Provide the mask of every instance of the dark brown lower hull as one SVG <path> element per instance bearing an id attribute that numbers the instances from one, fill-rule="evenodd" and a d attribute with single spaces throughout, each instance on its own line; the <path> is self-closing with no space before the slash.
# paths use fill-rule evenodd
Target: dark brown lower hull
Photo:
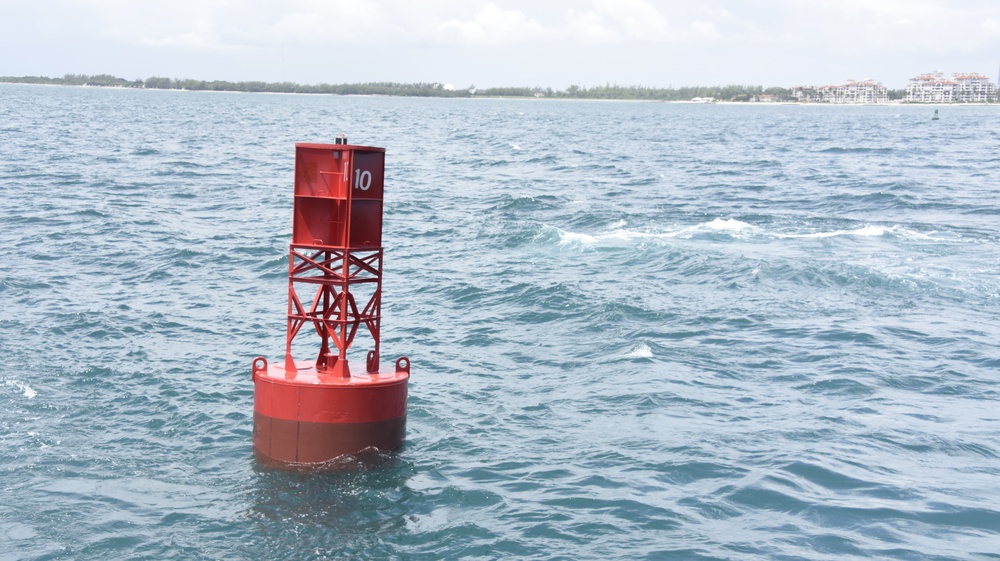
<path id="1" fill-rule="evenodd" d="M 356 454 L 372 446 L 385 452 L 397 449 L 404 441 L 406 416 L 370 422 L 340 423 L 325 423 L 294 421 L 271 417 L 255 412 L 254 417 L 253 444 L 256 452 L 265 458 L 278 463 L 323 463 L 344 455 Z"/>

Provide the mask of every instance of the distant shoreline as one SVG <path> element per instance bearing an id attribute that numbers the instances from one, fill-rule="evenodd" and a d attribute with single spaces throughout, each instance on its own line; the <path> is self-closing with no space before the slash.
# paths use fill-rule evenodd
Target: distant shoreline
<path id="1" fill-rule="evenodd" d="M 647 101 L 687 101 L 703 99 L 749 102 L 765 97 L 769 101 L 797 101 L 790 97 L 788 89 L 777 87 L 766 88 L 759 85 L 691 86 L 661 88 L 641 86 L 623 86 L 608 83 L 600 86 L 586 87 L 572 85 L 563 90 L 557 90 L 547 87 L 506 87 L 478 88 L 474 86 L 458 88 L 440 83 L 410 83 L 378 82 L 347 84 L 322 84 L 308 85 L 285 82 L 246 81 L 242 82 L 212 81 L 158 77 L 130 80 L 107 74 L 94 75 L 68 74 L 60 78 L 37 76 L 0 76 L 0 82 L 37 84 L 207 91 L 226 91 L 256 93 L 299 93 L 345 95 L 378 95 L 411 97 L 500 98 L 540 98 Z"/>
<path id="2" fill-rule="evenodd" d="M 478 89 L 472 87 L 465 89 L 448 88 L 439 83 L 375 83 L 302 85 L 293 83 L 202 81 L 160 78 L 156 77 L 132 81 L 109 75 L 67 75 L 62 78 L 52 78 L 35 76 L 0 76 L 0 83 L 31 85 L 93 87 L 120 89 L 244 93 L 327 95 L 379 97 L 422 97 L 476 99 L 566 100 L 575 101 L 623 101 L 696 105 L 790 105 L 813 106 L 904 106 L 939 107 L 999 105 L 995 102 L 907 102 L 901 99 L 892 99 L 886 103 L 840 103 L 801 101 L 794 98 L 772 99 L 789 90 L 756 86 L 704 86 L 673 88 L 656 88 L 609 85 L 586 88 L 572 86 L 564 91 L 555 91 L 550 88 L 511 87 Z M 769 99 L 756 99 L 757 95 Z"/>

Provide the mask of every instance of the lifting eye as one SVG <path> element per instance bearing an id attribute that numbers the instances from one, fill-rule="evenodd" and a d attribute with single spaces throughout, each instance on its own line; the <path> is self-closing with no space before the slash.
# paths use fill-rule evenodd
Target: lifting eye
<path id="1" fill-rule="evenodd" d="M 397 359 L 396 364 L 396 371 L 404 371 L 409 374 L 410 368 L 410 362 L 408 358 L 404 356 Z"/>

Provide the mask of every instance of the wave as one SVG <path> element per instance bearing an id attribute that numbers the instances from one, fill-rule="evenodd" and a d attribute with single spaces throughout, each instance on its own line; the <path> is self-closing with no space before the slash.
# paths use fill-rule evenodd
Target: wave
<path id="1" fill-rule="evenodd" d="M 627 229 L 627 222 L 621 220 L 611 225 L 603 232 L 592 234 L 568 231 L 554 226 L 543 224 L 541 230 L 535 237 L 536 242 L 554 242 L 562 247 L 590 248 L 599 245 L 619 245 L 624 242 L 677 238 L 688 239 L 704 233 L 741 234 L 759 230 L 748 223 L 733 219 L 717 219 L 711 221 L 670 231 L 661 232 Z"/>
<path id="2" fill-rule="evenodd" d="M 874 238 L 883 237 L 909 241 L 959 243 L 975 242 L 975 237 L 939 230 L 923 232 L 898 225 L 865 224 L 850 228 L 797 232 L 786 232 L 779 228 L 767 228 L 732 218 L 716 218 L 699 224 L 662 231 L 628 228 L 626 221 L 620 220 L 608 226 L 602 231 L 592 233 L 576 232 L 545 224 L 533 239 L 537 243 L 552 243 L 564 248 L 590 249 L 596 247 L 626 245 L 633 242 L 666 241 L 671 239 L 690 240 L 706 239 L 713 241 L 732 240 L 766 242 L 777 240 L 820 239 L 841 237 Z"/>
<path id="3" fill-rule="evenodd" d="M 883 154 L 892 154 L 896 149 L 889 147 L 881 147 L 877 148 L 867 147 L 861 147 L 857 146 L 853 147 L 846 147 L 834 146 L 817 151 L 821 153 L 844 154 L 866 153 Z"/>
<path id="4" fill-rule="evenodd" d="M 26 399 L 34 399 L 37 395 L 37 391 L 26 383 L 18 380 L 8 379 L 4 379 L 3 382 L 4 386 L 14 389 L 22 394 Z"/>
<path id="5" fill-rule="evenodd" d="M 840 230 L 825 232 L 818 232 L 802 234 L 775 234 L 776 237 L 783 238 L 824 238 L 842 236 L 876 237 L 885 235 L 888 230 L 886 228 L 872 225 L 867 225 L 860 228 L 849 230 Z"/>
<path id="6" fill-rule="evenodd" d="M 653 358 L 653 350 L 645 343 L 640 343 L 639 345 L 622 355 L 622 358 L 626 358 L 630 359 L 635 358 Z"/>
<path id="7" fill-rule="evenodd" d="M 558 202 L 558 198 L 551 195 L 512 195 L 506 194 L 493 200 L 496 201 L 490 210 L 508 213 L 515 213 L 549 209 L 554 208 L 554 204 Z"/>
<path id="8" fill-rule="evenodd" d="M 912 241 L 945 242 L 965 242 L 970 240 L 960 235 L 936 230 L 923 232 L 897 225 L 888 226 L 870 225 L 865 225 L 857 228 L 796 234 L 776 233 L 772 235 L 777 238 L 828 238 L 842 236 L 865 237 L 889 237 Z"/>

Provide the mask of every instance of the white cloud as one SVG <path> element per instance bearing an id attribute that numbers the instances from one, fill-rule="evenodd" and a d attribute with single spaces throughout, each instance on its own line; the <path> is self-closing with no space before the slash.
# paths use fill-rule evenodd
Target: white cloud
<path id="1" fill-rule="evenodd" d="M 439 28 L 445 35 L 460 43 L 473 44 L 498 44 L 507 43 L 542 37 L 549 34 L 548 30 L 537 21 L 526 16 L 523 12 L 515 10 L 503 10 L 491 2 L 474 14 L 472 18 L 467 20 L 451 19 L 443 22 Z"/>
<path id="2" fill-rule="evenodd" d="M 667 19 L 655 6 L 643 0 L 592 0 L 592 10 L 583 12 L 568 9 L 566 21 L 566 32 L 569 36 L 589 41 L 662 41 L 670 38 L 670 27 Z"/>
<path id="3" fill-rule="evenodd" d="M 710 16 L 722 18 L 727 18 L 733 15 L 730 11 L 724 9 L 706 8 L 706 14 Z"/>
<path id="4" fill-rule="evenodd" d="M 693 31 L 699 35 L 710 38 L 717 38 L 721 37 L 721 34 L 714 23 L 699 20 L 695 20 L 691 25 Z"/>
<path id="5" fill-rule="evenodd" d="M 827 0 L 819 2 L 803 2 L 796 0 L 770 0 L 764 9 L 743 9 L 725 20 L 709 18 L 701 20 L 714 23 L 727 40 L 781 48 L 790 45 L 805 46 L 814 52 L 814 56 L 856 60 L 860 63 L 874 56 L 884 59 L 896 53 L 932 57 L 949 52 L 971 52 L 985 48 L 993 39 L 985 22 L 1000 12 L 994 1 L 978 0 L 956 2 L 945 0 Z M 692 24 L 692 31 L 699 29 Z M 699 35 L 692 33 L 692 40 Z"/>
<path id="6" fill-rule="evenodd" d="M 567 14 L 565 33 L 570 37 L 578 39 L 584 42 L 609 42 L 616 41 L 620 38 L 620 34 L 606 23 L 602 16 L 594 12 L 577 12 L 571 9 Z"/>
<path id="7" fill-rule="evenodd" d="M 666 40 L 669 27 L 667 19 L 652 5 L 642 0 L 594 0 L 594 6 L 599 13 L 618 24 L 628 38 L 649 41 Z"/>
<path id="8" fill-rule="evenodd" d="M 398 39 L 402 25 L 394 23 L 384 16 L 383 6 L 395 3 L 382 0 L 289 0 L 279 3 L 262 0 L 246 0 L 239 2 L 227 0 L 173 0 L 169 3 L 122 0 L 66 0 L 90 12 L 96 20 L 93 31 L 95 35 L 133 43 L 155 46 L 176 46 L 221 49 L 232 49 L 256 45 L 280 43 L 321 44 L 386 42 Z M 405 21 L 406 8 L 397 11 L 397 21 Z"/>
<path id="9" fill-rule="evenodd" d="M 212 24 L 206 21 L 199 21 L 192 24 L 193 29 L 186 31 L 180 31 L 172 35 L 163 35 L 150 37 L 146 36 L 142 37 L 139 42 L 146 45 L 157 46 L 198 48 L 228 50 L 238 47 L 223 42 Z"/>
<path id="10" fill-rule="evenodd" d="M 171 36 L 150 38 L 146 36 L 139 41 L 143 44 L 153 46 L 184 47 L 197 48 L 220 49 L 230 49 L 235 47 L 219 43 L 218 39 L 213 33 L 201 33 L 194 31 Z"/>
<path id="11" fill-rule="evenodd" d="M 170 4 L 130 2 L 123 0 L 75 0 L 74 4 L 87 8 L 97 20 L 96 34 L 124 41 L 150 45 L 162 45 L 206 47 L 218 47 L 221 41 L 214 13 L 219 6 L 217 1 L 196 2 L 179 0 Z"/>
<path id="12" fill-rule="evenodd" d="M 355 0 L 340 0 L 324 1 L 308 0 L 294 3 L 295 11 L 282 15 L 276 22 L 269 26 L 268 35 L 272 40 L 282 43 L 319 44 L 355 43 L 360 42 L 365 43 L 377 40 L 381 37 L 395 37 L 390 31 L 392 27 L 374 2 Z"/>

